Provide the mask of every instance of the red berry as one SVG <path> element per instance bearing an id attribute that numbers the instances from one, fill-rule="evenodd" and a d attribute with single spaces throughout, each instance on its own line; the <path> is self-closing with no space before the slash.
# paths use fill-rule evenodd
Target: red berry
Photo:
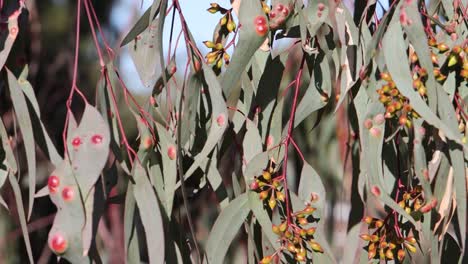
<path id="1" fill-rule="evenodd" d="M 177 67 L 175 66 L 174 65 L 171 69 L 171 75 L 175 74 L 177 70 Z"/>
<path id="2" fill-rule="evenodd" d="M 286 7 L 282 10 L 282 13 L 286 18 L 289 14 L 289 9 Z"/>
<path id="3" fill-rule="evenodd" d="M 153 139 L 149 136 L 147 136 L 142 139 L 143 148 L 146 149 L 150 149 L 148 148 L 152 147 L 153 143 Z"/>
<path id="4" fill-rule="evenodd" d="M 93 135 L 91 139 L 91 142 L 96 145 L 97 144 L 98 144 L 102 143 L 103 139 L 104 138 L 100 135 L 96 134 L 97 135 Z"/>
<path id="5" fill-rule="evenodd" d="M 67 187 L 69 186 L 65 187 L 64 187 L 62 191 L 62 196 L 65 201 L 70 201 L 74 199 L 75 193 L 75 192 L 72 187 Z"/>
<path id="6" fill-rule="evenodd" d="M 57 187 L 60 185 L 60 181 L 58 177 L 54 175 L 51 175 L 48 180 L 48 184 L 49 192 L 51 193 L 55 193 L 57 191 Z"/>
<path id="7" fill-rule="evenodd" d="M 224 114 L 219 114 L 216 120 L 218 125 L 220 126 L 224 126 L 225 122 L 225 118 Z"/>
<path id="8" fill-rule="evenodd" d="M 250 189 L 253 190 L 254 190 L 258 189 L 259 185 L 257 181 L 255 179 L 250 185 Z"/>
<path id="9" fill-rule="evenodd" d="M 380 196 L 381 192 L 379 187 L 374 185 L 373 187 L 372 185 L 371 192 L 372 194 L 376 196 Z"/>
<path id="10" fill-rule="evenodd" d="M 266 25 L 266 18 L 262 15 L 260 15 L 256 17 L 254 21 L 254 24 L 258 27 L 260 25 L 264 25 L 262 26 Z"/>
<path id="11" fill-rule="evenodd" d="M 258 35 L 263 36 L 267 33 L 268 29 L 265 25 L 257 25 L 256 27 L 256 31 Z"/>
<path id="12" fill-rule="evenodd" d="M 18 28 L 16 27 L 12 27 L 9 32 L 11 36 L 11 37 L 15 38 L 17 36 L 18 32 Z"/>
<path id="13" fill-rule="evenodd" d="M 78 148 L 79 146 L 82 142 L 80 137 L 75 137 L 72 141 L 72 145 L 74 148 Z"/>
<path id="14" fill-rule="evenodd" d="M 274 141 L 274 137 L 272 135 L 268 135 L 266 139 L 266 145 L 267 147 L 271 147 L 273 145 Z"/>
<path id="15" fill-rule="evenodd" d="M 270 18 L 275 18 L 276 16 L 276 12 L 275 11 L 271 11 L 269 14 Z"/>
<path id="16" fill-rule="evenodd" d="M 325 5 L 323 3 L 319 3 L 318 6 L 318 10 L 323 11 L 325 9 Z"/>
<path id="17" fill-rule="evenodd" d="M 49 247 L 57 254 L 62 254 L 67 250 L 68 244 L 66 238 L 60 233 L 55 233 L 49 240 Z"/>
<path id="18" fill-rule="evenodd" d="M 284 8 L 284 5 L 282 4 L 277 4 L 276 9 L 278 12 L 282 12 Z"/>
<path id="19" fill-rule="evenodd" d="M 176 154 L 176 149 L 175 147 L 171 145 L 171 146 L 168 147 L 167 154 L 170 159 L 173 160 L 176 158 L 177 152 Z"/>

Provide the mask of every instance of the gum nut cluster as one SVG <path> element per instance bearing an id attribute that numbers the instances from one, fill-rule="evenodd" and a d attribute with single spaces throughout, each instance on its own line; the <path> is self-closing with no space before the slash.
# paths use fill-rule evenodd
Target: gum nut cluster
<path id="1" fill-rule="evenodd" d="M 205 57 L 207 64 L 212 65 L 220 69 L 224 62 L 227 66 L 228 65 L 230 61 L 230 56 L 226 51 L 222 43 L 221 42 L 217 43 L 216 43 L 209 41 L 204 41 L 205 46 L 212 49 L 212 51 L 208 53 Z"/>
<path id="2" fill-rule="evenodd" d="M 282 26 L 286 20 L 290 15 L 291 13 L 292 5 L 288 6 L 285 6 L 285 5 L 281 3 L 277 3 L 272 9 L 269 14 L 270 24 L 270 28 L 272 29 L 276 29 Z"/>
<path id="3" fill-rule="evenodd" d="M 379 95 L 379 101 L 384 105 L 386 110 L 385 115 L 385 119 L 397 119 L 400 126 L 412 127 L 412 119 L 421 117 L 419 115 L 411 106 L 408 99 L 400 93 L 399 89 L 398 89 L 395 84 L 388 72 L 383 72 L 380 76 L 386 83 L 379 89 L 377 91 Z M 421 97 L 425 97 L 425 88 L 420 86 L 418 89 L 424 89 L 424 92 L 420 92 Z"/>
<path id="4" fill-rule="evenodd" d="M 393 223 L 386 223 L 385 220 L 374 218 L 368 216 L 364 218 L 364 222 L 368 225 L 369 230 L 375 229 L 375 231 L 360 235 L 360 238 L 367 242 L 366 250 L 368 251 L 368 260 L 377 259 L 389 261 L 397 259 L 401 262 L 406 257 L 407 251 L 414 254 L 416 251 L 416 239 L 412 236 L 403 236 L 402 234 L 395 230 Z M 391 216 L 385 219 L 393 219 Z"/>
<path id="5" fill-rule="evenodd" d="M 213 14 L 219 12 L 224 15 L 220 20 L 219 23 L 221 27 L 226 29 L 229 33 L 234 31 L 236 28 L 236 24 L 233 19 L 232 14 L 232 9 L 227 9 L 220 6 L 219 4 L 215 3 L 211 3 L 209 9 L 208 7 L 207 11 Z"/>
<path id="6" fill-rule="evenodd" d="M 431 51 L 431 58 L 434 68 L 433 72 L 435 77 L 437 81 L 442 82 L 447 78 L 448 74 L 452 72 L 456 72 L 458 76 L 464 79 L 464 81 L 468 81 L 468 42 L 464 41 L 463 45 L 455 45 L 452 47 L 450 47 L 445 43 L 441 41 L 438 41 L 434 38 L 429 38 L 428 43 L 432 48 Z M 412 63 L 417 63 L 418 59 L 416 53 L 411 58 Z M 459 38 L 454 32 L 451 37 L 454 42 Z"/>
<path id="7" fill-rule="evenodd" d="M 259 193 L 259 198 L 263 201 L 267 201 L 269 207 L 272 211 L 276 207 L 278 202 L 285 202 L 285 196 L 282 190 L 282 182 L 280 176 L 274 175 L 276 174 L 271 167 L 267 170 L 263 171 L 262 175 L 255 177 L 253 181 L 250 185 L 250 189 L 255 192 Z"/>
<path id="8" fill-rule="evenodd" d="M 323 250 L 320 244 L 316 241 L 314 236 L 317 228 L 311 225 L 319 220 L 315 218 L 312 215 L 317 209 L 308 204 L 303 210 L 293 213 L 289 225 L 287 220 L 283 220 L 279 225 L 272 225 L 272 231 L 279 236 L 283 251 L 287 252 L 300 262 L 306 261 L 308 251 L 313 251 L 317 253 L 323 253 Z M 272 255 L 263 258 L 261 263 L 269 263 L 273 257 Z"/>
<path id="9" fill-rule="evenodd" d="M 384 219 L 380 219 L 369 216 L 365 217 L 363 220 L 368 226 L 370 232 L 360 235 L 361 239 L 368 242 L 366 247 L 369 259 L 377 259 L 389 261 L 392 260 L 397 259 L 401 262 L 408 253 L 415 253 L 417 241 L 411 234 L 410 230 L 415 228 L 412 224 L 409 229 L 402 232 L 404 226 L 408 227 L 408 225 L 396 220 L 396 217 L 390 217 L 396 212 L 392 212 Z M 437 206 L 437 200 L 433 199 L 427 204 L 424 199 L 421 185 L 417 185 L 410 190 L 403 193 L 402 198 L 398 203 L 400 207 L 404 209 L 409 214 L 416 215 L 412 212 L 418 212 L 422 214 L 427 213 Z"/>
<path id="10" fill-rule="evenodd" d="M 255 30 L 257 34 L 258 35 L 262 37 L 266 35 L 269 29 L 269 27 L 267 24 L 267 20 L 265 16 L 263 15 L 259 15 L 255 17 L 253 23 L 254 21 Z"/>

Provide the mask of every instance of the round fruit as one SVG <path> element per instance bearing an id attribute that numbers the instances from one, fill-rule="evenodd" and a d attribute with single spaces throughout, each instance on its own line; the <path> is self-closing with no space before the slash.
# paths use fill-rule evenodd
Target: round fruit
<path id="1" fill-rule="evenodd" d="M 66 187 L 64 187 L 62 191 L 62 196 L 65 201 L 69 201 L 73 200 L 75 196 L 75 192 L 73 188 L 68 186 Z"/>
<path id="2" fill-rule="evenodd" d="M 60 181 L 58 177 L 54 175 L 51 175 L 48 180 L 48 184 L 49 192 L 51 193 L 55 193 L 60 184 Z"/>
<path id="3" fill-rule="evenodd" d="M 171 160 L 175 160 L 176 158 L 177 152 L 176 154 L 176 149 L 175 147 L 171 145 L 171 146 L 168 147 L 167 154 L 168 156 Z"/>
<path id="4" fill-rule="evenodd" d="M 67 250 L 68 246 L 68 244 L 66 238 L 60 233 L 55 233 L 49 240 L 49 246 L 55 254 L 62 254 Z"/>
<path id="5" fill-rule="evenodd" d="M 101 144 L 103 140 L 103 137 L 101 135 L 97 134 L 95 135 L 93 135 L 91 139 L 91 142 L 96 145 L 99 144 Z"/>

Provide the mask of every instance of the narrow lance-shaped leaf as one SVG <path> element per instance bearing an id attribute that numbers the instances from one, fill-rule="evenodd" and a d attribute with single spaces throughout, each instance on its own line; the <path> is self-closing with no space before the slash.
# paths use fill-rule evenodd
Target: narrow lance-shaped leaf
<path id="1" fill-rule="evenodd" d="M 12 100 L 16 115 L 23 138 L 26 153 L 28 172 L 29 194 L 28 219 L 29 219 L 31 215 L 34 202 L 34 197 L 36 185 L 36 163 L 35 142 L 33 134 L 32 125 L 28 110 L 26 99 L 16 78 L 11 71 L 7 69 L 8 80 L 10 91 L 11 98 Z"/>
<path id="2" fill-rule="evenodd" d="M 31 246 L 30 242 L 29 233 L 27 226 L 26 219 L 24 212 L 23 203 L 20 186 L 16 179 L 12 173 L 8 173 L 8 178 L 14 194 L 20 222 L 21 228 L 25 243 L 28 256 L 30 263 L 34 263 Z"/>
<path id="3" fill-rule="evenodd" d="M 209 154 L 218 143 L 222 136 L 227 126 L 228 121 L 227 114 L 226 104 L 221 91 L 221 87 L 212 69 L 207 65 L 203 63 L 203 70 L 206 82 L 208 84 L 208 88 L 212 105 L 212 111 L 211 126 L 208 135 L 208 139 L 200 153 L 196 156 L 194 162 L 190 167 L 185 173 L 184 178 L 190 177 L 197 168 L 201 165 L 203 161 Z"/>
<path id="4" fill-rule="evenodd" d="M 231 202 L 219 215 L 211 231 L 206 244 L 206 249 L 207 263 L 222 263 L 229 247 L 232 241 L 235 237 L 250 211 L 248 200 L 248 194 L 244 193 Z"/>
<path id="5" fill-rule="evenodd" d="M 158 201 L 154 190 L 143 167 L 137 162 L 135 162 L 134 167 L 133 176 L 135 181 L 134 190 L 134 196 L 139 210 L 142 223 L 145 230 L 148 249 L 149 261 L 151 263 L 164 263 L 165 242 L 164 237 L 164 230 Z"/>

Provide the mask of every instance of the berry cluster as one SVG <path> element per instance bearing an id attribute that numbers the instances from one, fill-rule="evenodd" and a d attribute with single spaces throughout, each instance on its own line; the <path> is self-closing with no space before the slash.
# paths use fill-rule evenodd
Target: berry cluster
<path id="1" fill-rule="evenodd" d="M 395 229 L 390 220 L 394 218 L 388 217 L 385 220 L 369 217 L 364 217 L 364 222 L 367 224 L 369 229 L 376 229 L 372 232 L 367 234 L 361 234 L 360 236 L 363 240 L 368 242 L 367 248 L 369 260 L 373 259 L 377 259 L 390 261 L 395 259 L 395 256 L 399 261 L 403 261 L 407 253 L 406 253 L 405 249 L 411 253 L 416 253 L 416 248 L 415 246 L 417 242 L 413 236 L 402 236 L 400 229 Z"/>
<path id="2" fill-rule="evenodd" d="M 303 210 L 289 213 L 288 203 L 290 202 L 286 199 L 283 186 L 284 182 L 284 177 L 278 174 L 273 162 L 268 169 L 263 171 L 262 175 L 255 177 L 253 182 L 250 185 L 250 189 L 258 193 L 261 200 L 264 201 L 264 205 L 272 211 L 277 207 L 282 220 L 280 224 L 272 226 L 272 231 L 279 236 L 281 245 L 278 251 L 271 255 L 265 257 L 261 260 L 261 264 L 269 264 L 277 254 L 287 252 L 295 259 L 300 262 L 307 260 L 307 252 L 314 252 L 323 253 L 322 247 L 314 238 L 316 227 L 311 225 L 319 220 L 312 215 L 317 210 L 308 203 Z M 312 195 L 311 202 L 315 201 L 318 198 Z"/>
<path id="3" fill-rule="evenodd" d="M 274 178 L 272 177 L 272 173 L 275 174 L 274 170 L 271 167 L 267 170 L 263 171 L 262 175 L 258 177 L 255 177 L 254 181 L 250 185 L 251 190 L 255 191 L 259 193 L 259 198 L 263 201 L 267 201 L 268 206 L 272 211 L 276 206 L 278 202 L 285 202 L 285 196 L 282 190 L 282 184 L 281 186 L 282 181 L 278 175 Z"/>
<path id="4" fill-rule="evenodd" d="M 429 203 L 425 204 L 424 205 L 425 201 L 423 198 L 422 187 L 419 185 L 415 187 L 410 191 L 406 192 L 405 191 L 402 197 L 402 200 L 398 203 L 400 207 L 404 209 L 408 214 L 411 214 L 412 212 L 419 211 L 422 213 L 426 213 L 428 212 L 437 205 L 437 200 L 433 200 Z"/>
<path id="5" fill-rule="evenodd" d="M 277 3 L 268 14 L 269 15 L 270 23 L 270 28 L 273 30 L 279 28 L 286 20 L 290 15 L 291 13 L 292 7 L 293 9 L 292 3 L 288 6 L 286 6 L 281 3 Z"/>
<path id="6" fill-rule="evenodd" d="M 267 24 L 267 20 L 265 16 L 263 15 L 259 15 L 255 17 L 253 22 L 255 27 L 255 32 L 256 30 L 257 35 L 262 36 L 262 37 L 266 35 L 269 29 L 268 25 Z"/>
<path id="7" fill-rule="evenodd" d="M 433 38 L 428 39 L 428 43 L 432 48 L 431 55 L 431 59 L 434 66 L 434 75 L 438 82 L 442 82 L 445 80 L 450 72 L 458 72 L 457 76 L 458 75 L 466 81 L 468 80 L 468 59 L 466 54 L 468 53 L 468 42 L 465 41 L 463 49 L 460 45 L 456 45 L 451 48 L 443 42 L 437 42 L 437 40 Z M 412 58 L 412 63 L 417 64 L 417 56 L 413 54 Z M 441 63 L 440 57 L 445 60 Z"/>
<path id="8" fill-rule="evenodd" d="M 408 253 L 415 253 L 417 241 L 413 234 L 417 232 L 415 226 L 409 222 L 403 222 L 403 217 L 399 216 L 396 211 L 392 211 L 383 219 L 374 218 L 369 215 L 362 220 L 368 225 L 369 233 L 361 234 L 360 237 L 368 243 L 366 247 L 369 259 L 377 259 L 389 261 L 397 259 L 401 262 Z M 421 221 L 422 214 L 427 213 L 437 206 L 437 200 L 433 199 L 426 203 L 423 194 L 421 185 L 415 185 L 412 189 L 404 191 L 401 196 L 398 194 L 404 186 L 400 186 L 397 196 L 402 198 L 397 204 L 408 213 L 414 216 L 416 220 Z"/>
<path id="9" fill-rule="evenodd" d="M 219 25 L 220 23 L 221 28 L 225 28 L 229 33 L 234 31 L 236 28 L 236 24 L 233 20 L 232 15 L 232 8 L 230 9 L 226 9 L 220 6 L 216 3 L 211 3 L 210 5 L 211 7 L 207 9 L 207 11 L 213 14 L 219 12 L 224 15 L 220 20 Z"/>
<path id="10" fill-rule="evenodd" d="M 401 126 L 405 126 L 409 127 L 413 126 L 411 120 L 414 118 L 419 118 L 419 114 L 415 112 L 409 103 L 409 101 L 406 97 L 402 95 L 396 86 L 389 73 L 384 72 L 380 74 L 380 78 L 387 82 L 379 89 L 377 91 L 379 95 L 379 101 L 384 104 L 386 109 L 385 118 L 390 119 L 395 118 Z M 425 88 L 420 86 L 418 92 L 424 99 L 425 95 Z"/>
<path id="11" fill-rule="evenodd" d="M 208 53 L 205 57 L 207 62 L 207 64 L 214 65 L 214 67 L 218 68 L 219 70 L 222 66 L 224 61 L 225 65 L 229 64 L 230 57 L 228 53 L 226 51 L 222 43 L 218 42 L 219 43 L 214 43 L 210 41 L 204 41 L 205 46 L 212 49 L 212 51 Z"/>
<path id="12" fill-rule="evenodd" d="M 273 225 L 272 229 L 274 233 L 280 236 L 281 245 L 281 250 L 287 252 L 294 257 L 295 260 L 302 262 L 307 260 L 307 251 L 313 251 L 319 253 L 323 253 L 323 250 L 320 244 L 314 238 L 316 227 L 310 225 L 319 220 L 315 218 L 312 215 L 317 209 L 308 204 L 303 210 L 293 213 L 289 225 L 287 220 L 284 220 L 279 226 Z M 264 261 L 272 258 L 274 256 L 267 256 L 262 261 L 262 263 L 269 263 L 268 261 Z"/>

